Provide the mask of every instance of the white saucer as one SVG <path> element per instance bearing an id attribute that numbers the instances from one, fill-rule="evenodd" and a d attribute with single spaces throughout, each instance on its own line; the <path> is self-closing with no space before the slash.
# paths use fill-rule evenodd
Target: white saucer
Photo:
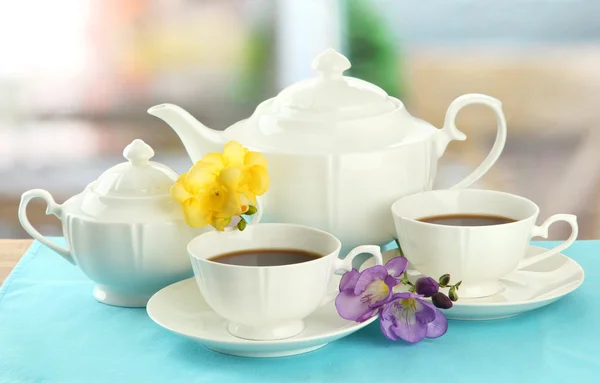
<path id="1" fill-rule="evenodd" d="M 461 320 L 488 320 L 505 318 L 517 315 L 548 305 L 570 293 L 579 287 L 584 279 L 584 272 L 581 266 L 574 260 L 562 254 L 558 254 L 520 270 L 514 272 L 501 280 L 505 288 L 497 294 L 488 297 L 472 299 L 460 299 L 460 289 L 459 293 L 459 300 L 453 304 L 452 308 L 444 311 L 447 318 Z M 394 249 L 383 253 L 384 262 L 399 255 L 398 249 Z M 536 246 L 529 246 L 527 257 L 535 255 L 547 250 Z M 363 269 L 374 265 L 373 260 L 369 259 L 359 268 Z M 413 274 L 408 278 L 414 281 L 420 274 Z"/>
<path id="2" fill-rule="evenodd" d="M 322 307 L 304 320 L 305 324 L 305 330 L 295 337 L 273 341 L 252 341 L 234 337 L 228 332 L 226 321 L 210 309 L 198 289 L 195 280 L 191 278 L 166 287 L 155 294 L 147 303 L 147 312 L 150 318 L 159 325 L 175 333 L 188 337 L 201 343 L 208 348 L 221 353 L 247 357 L 279 357 L 300 354 L 315 350 L 324 346 L 328 343 L 348 335 L 366 326 L 378 318 L 372 318 L 365 322 L 358 323 L 342 319 L 338 314 L 333 303 Z"/>

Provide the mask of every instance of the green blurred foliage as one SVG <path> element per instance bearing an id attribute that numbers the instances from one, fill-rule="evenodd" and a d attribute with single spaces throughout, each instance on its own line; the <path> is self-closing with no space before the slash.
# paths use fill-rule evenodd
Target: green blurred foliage
<path id="1" fill-rule="evenodd" d="M 343 37 L 345 50 L 344 54 L 348 57 L 352 64 L 351 69 L 345 74 L 376 84 L 392 96 L 402 98 L 404 89 L 401 74 L 401 63 L 399 51 L 393 33 L 382 17 L 378 10 L 367 0 L 346 0 L 343 4 L 345 25 Z M 267 98 L 274 96 L 275 88 L 274 64 L 275 60 L 275 38 L 273 23 L 265 18 L 256 23 L 250 34 L 243 65 L 243 72 L 239 83 L 234 92 L 234 98 L 242 105 L 256 105 Z"/>
<path id="2" fill-rule="evenodd" d="M 248 44 L 245 48 L 243 71 L 239 81 L 239 87 L 234 90 L 234 98 L 242 105 L 256 105 L 272 95 L 275 87 L 275 75 L 274 71 L 275 55 L 275 38 L 272 23 L 258 22 L 250 33 Z"/>
<path id="3" fill-rule="evenodd" d="M 380 14 L 368 0 L 346 0 L 346 29 L 345 34 L 347 50 L 347 56 L 353 65 L 347 74 L 375 84 L 383 89 L 390 95 L 402 99 L 404 87 L 402 83 L 400 55 L 393 33 Z"/>

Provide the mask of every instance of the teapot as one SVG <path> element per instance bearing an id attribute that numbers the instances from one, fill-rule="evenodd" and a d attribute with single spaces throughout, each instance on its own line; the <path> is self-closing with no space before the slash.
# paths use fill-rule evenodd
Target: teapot
<path id="1" fill-rule="evenodd" d="M 346 57 L 330 48 L 317 56 L 311 64 L 317 76 L 296 83 L 284 89 L 275 97 L 261 103 L 250 117 L 234 124 L 223 131 L 211 130 L 183 109 L 173 104 L 162 104 L 149 108 L 148 113 L 165 121 L 178 135 L 192 160 L 197 161 L 210 152 L 221 151 L 224 144 L 230 140 L 236 140 L 251 150 L 261 152 L 267 160 L 271 181 L 270 189 L 263 197 L 263 222 L 296 223 L 325 230 L 340 238 L 345 248 L 367 243 L 384 244 L 393 239 L 395 234 L 390 208 L 393 202 L 402 196 L 432 189 L 437 170 L 437 163 L 451 140 L 465 140 L 466 136 L 456 128 L 455 119 L 461 109 L 472 104 L 482 104 L 493 110 L 497 123 L 497 136 L 490 153 L 474 171 L 451 188 L 464 188 L 470 186 L 486 173 L 501 155 L 506 139 L 506 124 L 501 102 L 489 96 L 478 94 L 463 95 L 453 101 L 447 111 L 443 127 L 439 129 L 409 114 L 402 102 L 370 82 L 342 75 L 351 65 Z"/>
<path id="2" fill-rule="evenodd" d="M 22 196 L 18 214 L 22 226 L 31 236 L 57 253 L 72 264 L 78 266 L 95 284 L 92 295 L 101 303 L 126 307 L 144 307 L 151 296 L 163 287 L 193 276 L 192 266 L 187 252 L 187 244 L 196 236 L 209 230 L 209 227 L 194 229 L 187 225 L 181 207 L 170 195 L 170 187 L 179 177 L 174 171 L 164 165 L 149 160 L 155 153 L 150 146 L 138 139 L 125 148 L 124 156 L 128 161 L 110 168 L 78 194 L 61 204 L 56 203 L 48 191 L 36 189 L 25 192 Z M 67 246 L 63 246 L 47 239 L 32 226 L 27 217 L 26 207 L 33 198 L 42 198 L 47 204 L 46 214 L 53 214 L 61 220 Z"/>

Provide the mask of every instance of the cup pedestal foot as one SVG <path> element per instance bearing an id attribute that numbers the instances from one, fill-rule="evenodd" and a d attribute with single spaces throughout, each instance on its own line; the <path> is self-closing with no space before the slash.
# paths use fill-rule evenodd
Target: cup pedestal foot
<path id="1" fill-rule="evenodd" d="M 289 338 L 297 335 L 304 330 L 304 325 L 303 321 L 295 321 L 282 325 L 263 327 L 255 327 L 245 326 L 232 322 L 229 323 L 228 330 L 231 334 L 239 338 L 251 340 L 276 340 Z"/>
<path id="2" fill-rule="evenodd" d="M 145 307 L 152 294 L 136 293 L 119 291 L 114 289 L 109 286 L 99 285 L 94 286 L 93 294 L 94 298 L 99 302 L 104 304 L 121 307 L 125 307 L 140 308 Z"/>

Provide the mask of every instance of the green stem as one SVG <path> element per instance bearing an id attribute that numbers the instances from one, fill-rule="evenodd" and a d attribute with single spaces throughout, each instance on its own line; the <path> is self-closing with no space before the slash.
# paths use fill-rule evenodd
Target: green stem
<path id="1" fill-rule="evenodd" d="M 395 239 L 395 242 L 398 248 L 400 255 L 400 256 L 404 257 L 404 254 L 401 247 L 398 239 Z"/>
<path id="2" fill-rule="evenodd" d="M 401 279 L 401 283 L 409 286 L 414 287 L 414 285 L 408 278 L 406 274 L 407 273 L 404 273 Z"/>

